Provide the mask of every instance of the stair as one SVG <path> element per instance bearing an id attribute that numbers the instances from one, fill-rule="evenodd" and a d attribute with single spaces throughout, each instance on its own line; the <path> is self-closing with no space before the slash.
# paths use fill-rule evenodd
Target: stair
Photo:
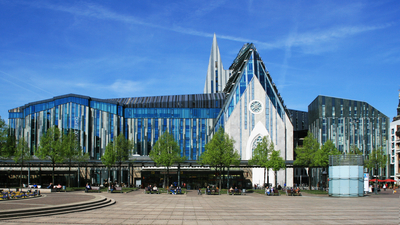
<path id="1" fill-rule="evenodd" d="M 95 200 L 81 203 L 75 203 L 69 204 L 50 207 L 33 208 L 20 210 L 15 210 L 0 214 L 0 221 L 5 220 L 30 217 L 45 216 L 55 215 L 69 213 L 78 212 L 96 209 L 106 207 L 114 204 L 117 202 L 113 199 L 108 199 L 105 197 L 101 197 Z"/>

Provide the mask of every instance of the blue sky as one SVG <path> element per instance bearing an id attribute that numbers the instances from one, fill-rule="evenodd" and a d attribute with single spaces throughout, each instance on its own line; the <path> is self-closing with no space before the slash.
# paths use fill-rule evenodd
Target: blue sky
<path id="1" fill-rule="evenodd" d="M 32 102 L 72 93 L 99 98 L 129 97 L 202 93 L 206 75 L 213 34 L 216 33 L 222 59 L 225 69 L 229 67 L 243 44 L 247 42 L 254 42 L 288 108 L 307 111 L 308 105 L 319 95 L 324 95 L 367 102 L 391 118 L 395 115 L 399 100 L 400 78 L 400 1 L 250 1 L 69 1 L 28 1 L 0 0 L 0 117 L 8 119 L 8 110 Z"/>

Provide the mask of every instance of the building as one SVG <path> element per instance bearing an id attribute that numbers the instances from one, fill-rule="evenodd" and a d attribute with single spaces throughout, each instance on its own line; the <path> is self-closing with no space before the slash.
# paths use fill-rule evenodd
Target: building
<path id="1" fill-rule="evenodd" d="M 55 126 L 64 131 L 73 129 L 84 152 L 89 154 L 92 161 L 97 163 L 90 172 L 95 179 L 91 182 L 100 183 L 108 177 L 105 169 L 100 167 L 98 163 L 105 150 L 107 144 L 121 133 L 134 142 L 134 147 L 132 157 L 136 156 L 138 166 L 141 162 L 149 162 L 148 155 L 152 147 L 162 133 L 167 131 L 173 134 L 180 147 L 182 156 L 186 156 L 188 166 L 182 175 L 191 181 L 193 186 L 203 185 L 205 180 L 212 180 L 212 168 L 200 168 L 196 170 L 192 167 L 204 151 L 205 144 L 211 139 L 214 132 L 221 127 L 236 141 L 235 147 L 240 154 L 242 160 L 242 164 L 247 166 L 247 161 L 252 157 L 252 151 L 264 135 L 270 138 L 281 152 L 281 156 L 289 163 L 293 161 L 293 127 L 289 117 L 289 113 L 261 58 L 253 44 L 245 44 L 228 70 L 224 70 L 221 60 L 218 45 L 214 34 L 204 90 L 204 94 L 138 97 L 111 99 L 100 99 L 82 95 L 70 94 L 30 103 L 20 107 L 9 110 L 9 123 L 12 133 L 19 139 L 24 137 L 34 155 L 42 136 L 49 127 Z M 140 184 L 142 180 L 157 182 L 162 173 L 161 169 L 153 166 L 149 169 L 139 166 L 139 171 L 129 180 L 133 172 L 129 170 L 124 171 L 122 181 Z M 257 184 L 261 184 L 263 174 L 261 169 L 250 169 L 253 171 L 232 171 L 230 175 L 238 177 L 235 182 L 239 186 L 246 186 L 249 180 Z M 278 173 L 278 183 L 282 185 L 286 182 L 289 187 L 293 184 L 293 169 L 289 168 Z M 180 167 L 175 169 L 172 173 L 179 174 Z M 274 182 L 273 174 L 270 170 L 271 183 Z"/>
<path id="2" fill-rule="evenodd" d="M 289 112 L 261 58 L 257 50 L 253 44 L 245 44 L 241 49 L 230 67 L 231 75 L 223 91 L 227 94 L 224 104 L 221 111 L 218 116 L 214 131 L 222 127 L 236 141 L 235 146 L 243 160 L 247 160 L 251 159 L 253 151 L 265 135 L 269 139 L 275 144 L 275 149 L 280 150 L 281 156 L 287 161 L 293 161 L 293 126 L 289 117 Z M 285 183 L 289 186 L 293 186 L 293 168 L 288 168 L 278 172 L 277 183 L 283 186 Z M 264 177 L 263 169 L 259 168 L 253 168 L 251 172 L 253 184 L 263 185 Z M 270 183 L 275 183 L 274 174 L 271 169 L 269 172 Z"/>
<path id="3" fill-rule="evenodd" d="M 349 153 L 354 146 L 358 148 L 366 158 L 373 149 L 382 148 L 386 153 L 388 149 L 389 118 L 378 110 L 365 102 L 319 95 L 308 107 L 309 121 L 309 130 L 322 146 L 328 140 L 332 140 L 338 150 L 345 153 Z"/>
<path id="4" fill-rule="evenodd" d="M 394 117 L 392 122 L 390 124 L 389 148 L 389 154 L 388 154 L 390 161 L 389 170 L 389 174 L 392 179 L 394 178 L 395 180 L 400 181 L 400 93 L 399 95 L 399 104 L 397 108 L 397 116 Z"/>

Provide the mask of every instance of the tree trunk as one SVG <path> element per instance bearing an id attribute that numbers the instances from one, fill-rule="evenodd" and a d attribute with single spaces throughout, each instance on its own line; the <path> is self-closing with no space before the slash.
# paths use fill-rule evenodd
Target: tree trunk
<path id="1" fill-rule="evenodd" d="M 311 184 L 312 170 L 313 169 L 309 168 L 308 175 L 309 190 L 311 190 Z"/>
<path id="2" fill-rule="evenodd" d="M 122 162 L 120 160 L 119 165 L 119 173 L 117 174 L 117 178 L 119 175 L 119 183 L 121 186 L 122 181 L 121 170 L 121 166 Z"/>
<path id="3" fill-rule="evenodd" d="M 222 164 L 220 167 L 219 180 L 219 193 L 221 190 L 221 182 L 222 176 L 221 178 L 222 173 L 221 175 L 222 171 Z"/>
<path id="4" fill-rule="evenodd" d="M 69 167 L 68 182 L 68 187 L 70 187 L 71 179 L 71 158 L 69 161 Z"/>
<path id="5" fill-rule="evenodd" d="M 264 166 L 264 170 L 263 183 L 263 187 L 265 188 L 266 187 L 265 182 L 266 173 L 266 169 Z M 267 186 L 268 186 L 268 185 L 267 184 Z"/>
<path id="6" fill-rule="evenodd" d="M 108 188 L 107 193 L 110 188 L 110 183 L 111 185 L 110 178 L 110 167 L 108 167 L 108 183 L 107 181 L 108 185 Z"/>
<path id="7" fill-rule="evenodd" d="M 52 176 L 52 184 L 55 185 L 54 180 L 55 164 L 53 161 L 53 165 Z"/>
<path id="8" fill-rule="evenodd" d="M 21 164 L 20 177 L 20 186 L 22 189 L 22 171 L 23 167 L 23 163 L 21 160 Z"/>
<path id="9" fill-rule="evenodd" d="M 229 184 L 230 186 L 229 182 L 230 184 L 229 179 L 230 181 L 229 177 L 230 167 L 228 167 L 227 170 L 227 189 L 229 189 Z"/>
<path id="10" fill-rule="evenodd" d="M 266 172 L 267 174 L 267 186 L 269 186 L 269 168 L 268 167 Z"/>
<path id="11" fill-rule="evenodd" d="M 167 181 L 167 187 L 165 188 L 168 188 L 169 182 L 169 168 L 167 165 L 167 178 L 166 183 Z"/>
<path id="12" fill-rule="evenodd" d="M 275 188 L 277 188 L 277 171 L 274 170 L 275 184 Z"/>

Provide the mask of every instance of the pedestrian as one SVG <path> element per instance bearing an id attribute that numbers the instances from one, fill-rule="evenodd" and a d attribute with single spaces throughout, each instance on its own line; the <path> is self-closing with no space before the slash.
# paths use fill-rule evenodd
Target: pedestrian
<path id="1" fill-rule="evenodd" d="M 383 186 L 384 191 L 386 191 L 387 186 L 386 185 L 385 183 Z"/>

